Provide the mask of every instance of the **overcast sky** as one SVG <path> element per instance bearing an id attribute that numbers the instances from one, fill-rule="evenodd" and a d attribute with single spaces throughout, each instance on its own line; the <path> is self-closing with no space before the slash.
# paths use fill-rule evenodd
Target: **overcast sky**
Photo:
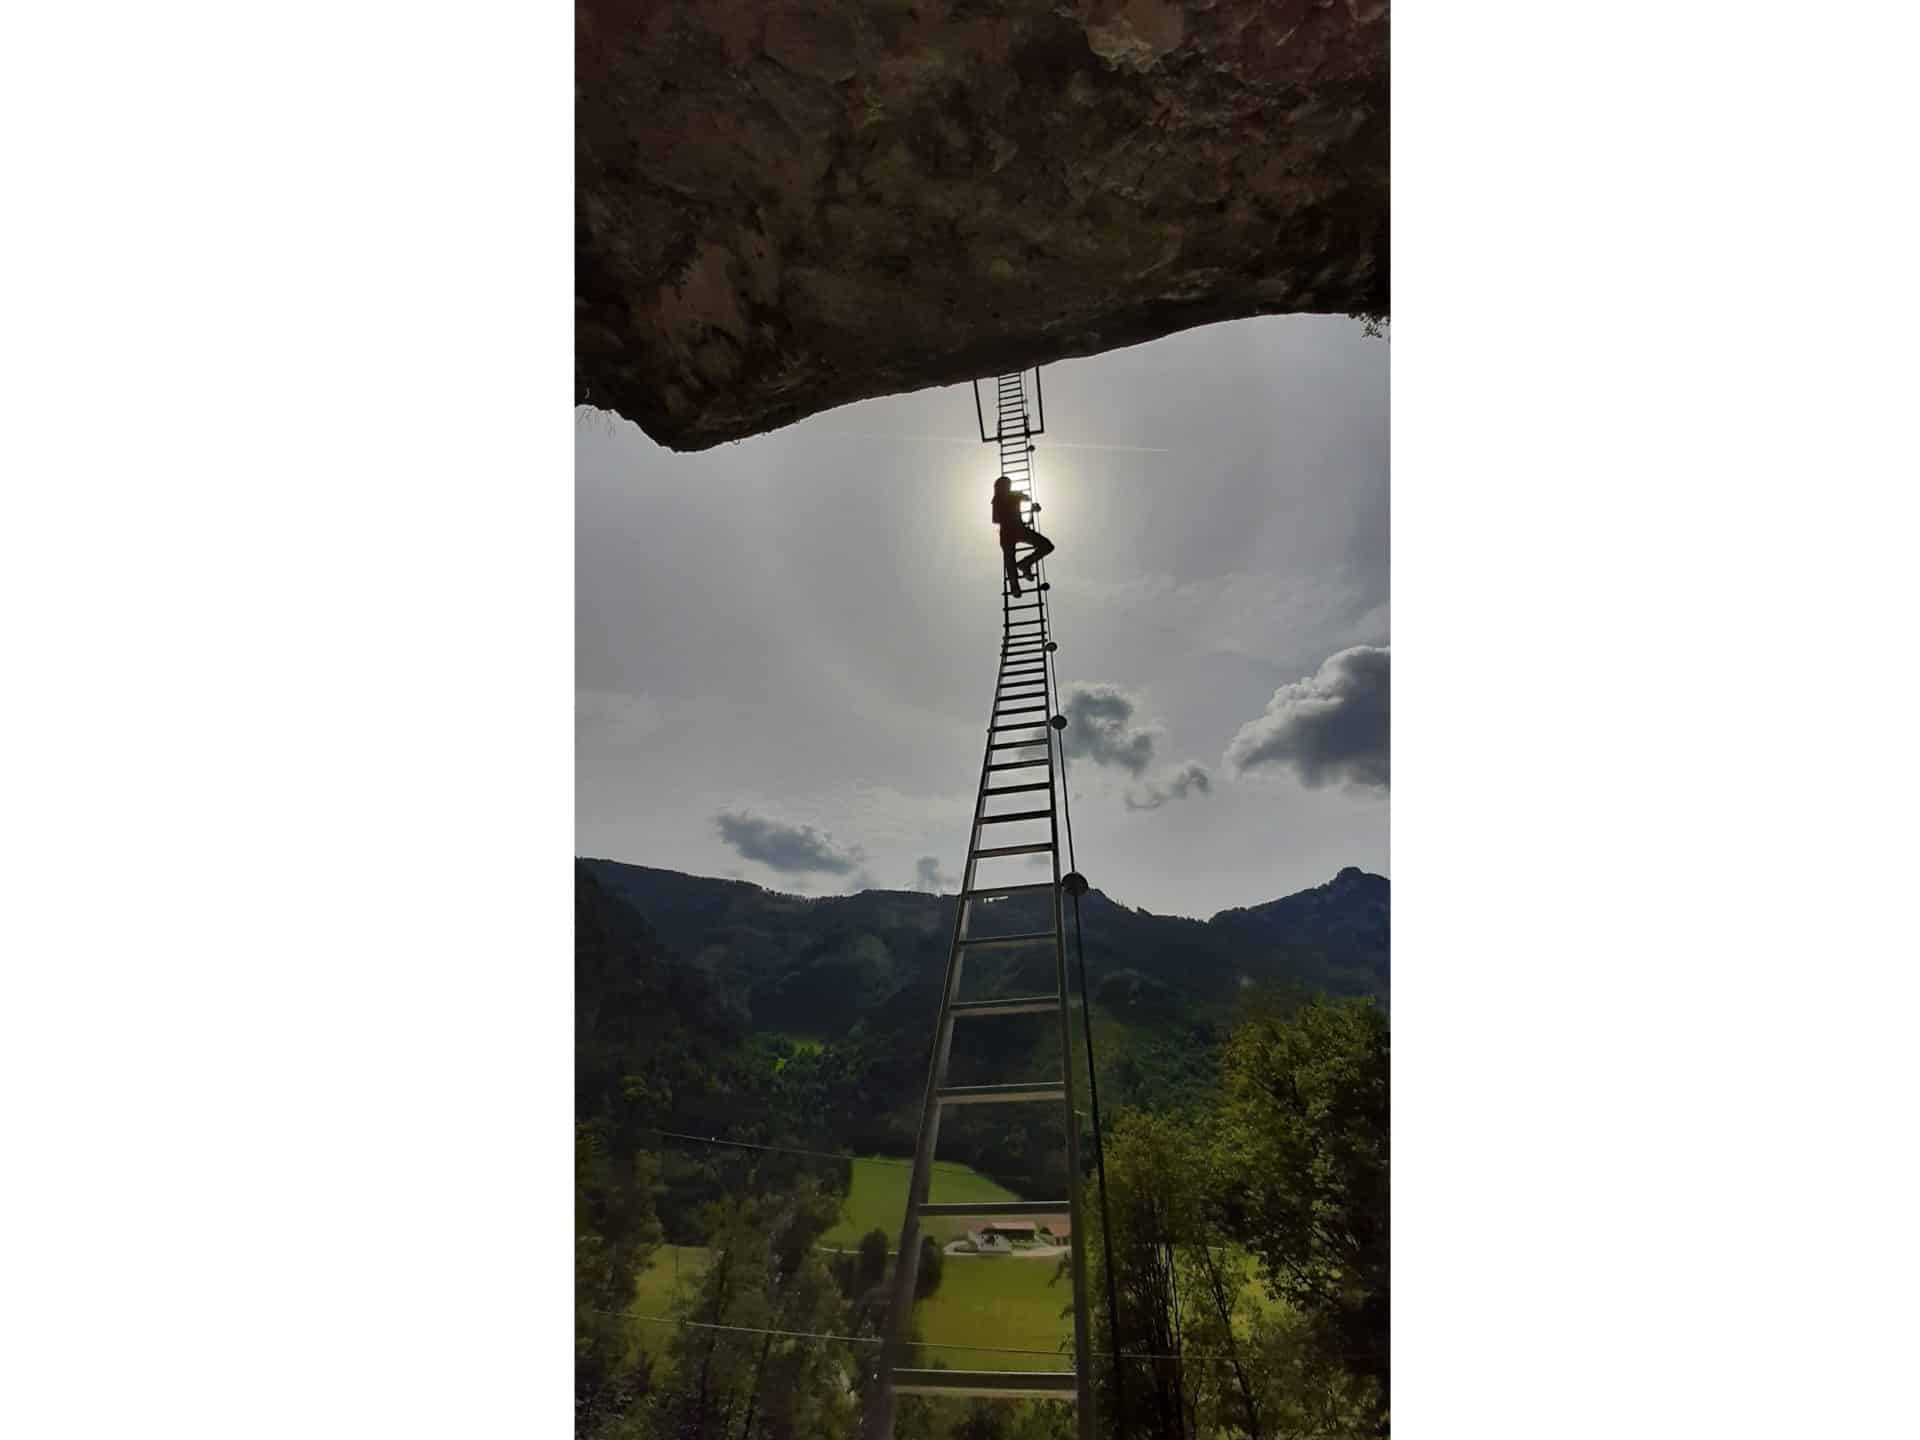
<path id="1" fill-rule="evenodd" d="M 750 440 L 682 456 L 603 411 L 577 414 L 577 846 L 582 853 L 822 895 L 867 887 L 953 889 L 967 838 L 999 643 L 999 553 L 987 510 L 996 452 L 979 442 L 967 385 L 857 403 Z M 1092 884 L 1131 906 L 1202 917 L 1321 884 L 1346 864 L 1388 874 L 1388 343 L 1339 318 L 1281 316 L 1216 325 L 1044 370 L 1048 430 L 1035 457 L 1041 526 L 1059 548 L 1049 562 L 1079 862 Z"/>

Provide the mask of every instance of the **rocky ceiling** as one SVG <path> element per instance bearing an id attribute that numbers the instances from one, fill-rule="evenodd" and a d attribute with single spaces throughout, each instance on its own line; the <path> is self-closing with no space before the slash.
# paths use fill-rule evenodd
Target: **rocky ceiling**
<path id="1" fill-rule="evenodd" d="M 850 0 L 580 0 L 577 10 L 576 399 L 630 417 L 660 444 L 691 451 L 776 428 L 840 404 L 1100 352 L 1209 322 L 1275 312 L 1385 313 L 1389 308 L 1388 5 L 1367 0 Z"/>

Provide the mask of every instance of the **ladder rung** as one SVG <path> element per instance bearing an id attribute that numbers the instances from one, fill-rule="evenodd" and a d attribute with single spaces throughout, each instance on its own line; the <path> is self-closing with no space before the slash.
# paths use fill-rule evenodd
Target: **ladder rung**
<path id="1" fill-rule="evenodd" d="M 1028 609 L 1036 609 L 1040 608 L 1040 602 L 1036 600 L 1032 602 L 1013 605 L 1006 607 L 1009 611 Z"/>
<path id="2" fill-rule="evenodd" d="M 987 847 L 971 851 L 971 859 L 995 858 L 1019 855 L 1051 852 L 1054 848 L 1052 842 L 996 847 Z"/>
<path id="3" fill-rule="evenodd" d="M 928 1202 L 920 1205 L 920 1214 L 927 1218 L 968 1219 L 1024 1218 L 1041 1218 L 1071 1215 L 1069 1201 L 1017 1201 L 952 1202 Z"/>
<path id="4" fill-rule="evenodd" d="M 1076 1371 L 984 1371 L 902 1368 L 892 1371 L 891 1384 L 895 1393 L 902 1394 L 986 1398 L 993 1397 L 1051 1399 L 1078 1402 L 1078 1381 Z"/>
<path id="5" fill-rule="evenodd" d="M 1002 681 L 1015 677 L 1033 676 L 1038 677 L 1044 677 L 1046 669 L 1044 662 L 1036 664 L 1024 664 L 1011 668 L 1004 668 L 1000 673 Z M 1026 683 L 1039 683 L 1036 681 L 1027 681 Z"/>
<path id="6" fill-rule="evenodd" d="M 1032 679 L 1012 682 L 1015 688 L 1022 685 L 1036 687 L 1016 694 L 1009 689 L 1002 689 L 997 698 L 1002 701 L 1017 699 L 1023 700 L 1043 698 L 1047 692 L 1047 687 L 1042 678 L 1037 677 Z"/>
<path id="7" fill-rule="evenodd" d="M 979 1103 L 1025 1103 L 1065 1100 L 1064 1081 L 1054 1081 L 974 1086 L 953 1086 L 936 1090 L 936 1099 L 943 1105 Z"/>
<path id="8" fill-rule="evenodd" d="M 1031 748 L 1050 744 L 1045 736 L 1029 740 L 1006 742 L 992 742 L 986 747 L 990 750 L 1001 750 L 1021 748 Z"/>
<path id="9" fill-rule="evenodd" d="M 998 710 L 993 713 L 997 716 L 1015 715 L 1022 713 L 1043 713 L 1049 708 L 1044 704 Z M 1023 696 L 1018 698 L 1031 698 Z"/>
<path id="10" fill-rule="evenodd" d="M 1028 894 L 1041 894 L 1054 892 L 1055 886 L 1053 882 L 1038 882 L 979 888 L 963 892 L 960 898 L 970 900 L 985 898 L 1006 897 Z"/>
<path id="11" fill-rule="evenodd" d="M 985 768 L 988 772 L 1008 770 L 1038 766 L 1050 766 L 1051 760 L 1051 751 L 1046 757 L 1023 760 L 988 764 Z"/>
<path id="12" fill-rule="evenodd" d="M 1052 789 L 1051 781 L 1021 784 L 999 787 L 989 787 L 983 790 L 983 794 L 988 796 L 1027 792 L 1047 791 Z"/>
<path id="13" fill-rule="evenodd" d="M 991 937 L 964 938 L 959 941 L 960 946 L 966 948 L 1002 948 L 1043 941 L 1052 941 L 1057 936 L 1053 929 L 1033 932 L 1023 932 Z"/>
<path id="14" fill-rule="evenodd" d="M 983 825 L 995 823 L 1015 822 L 1041 818 L 1049 818 L 1053 812 L 1047 809 L 1022 812 L 1015 812 L 981 817 L 979 823 Z"/>
<path id="15" fill-rule="evenodd" d="M 969 1016 L 1013 1015 L 1056 1012 L 1060 1007 L 1059 995 L 1021 996 L 962 1002 L 957 1002 L 949 1008 L 954 1017 Z"/>

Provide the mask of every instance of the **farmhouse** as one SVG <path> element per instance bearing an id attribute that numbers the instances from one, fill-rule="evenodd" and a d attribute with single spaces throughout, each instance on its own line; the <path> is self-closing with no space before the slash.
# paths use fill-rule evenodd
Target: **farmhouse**
<path id="1" fill-rule="evenodd" d="M 1040 1221 L 1012 1219 L 997 1221 L 968 1230 L 968 1237 L 981 1254 L 1008 1253 L 1015 1244 L 1026 1245 L 1034 1243 L 1068 1245 L 1071 1239 L 1070 1218 L 1066 1215 L 1044 1217 Z"/>

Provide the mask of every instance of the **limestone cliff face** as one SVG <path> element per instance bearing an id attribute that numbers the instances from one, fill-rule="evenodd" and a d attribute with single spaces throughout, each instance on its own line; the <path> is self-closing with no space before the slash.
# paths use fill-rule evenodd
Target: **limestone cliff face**
<path id="1" fill-rule="evenodd" d="M 1270 312 L 1385 312 L 1388 308 L 1388 5 L 1375 0 L 579 0 L 577 12 L 577 399 L 627 415 L 665 446 L 691 450 L 775 428 L 838 404 L 1129 345 L 1197 324 Z"/>

